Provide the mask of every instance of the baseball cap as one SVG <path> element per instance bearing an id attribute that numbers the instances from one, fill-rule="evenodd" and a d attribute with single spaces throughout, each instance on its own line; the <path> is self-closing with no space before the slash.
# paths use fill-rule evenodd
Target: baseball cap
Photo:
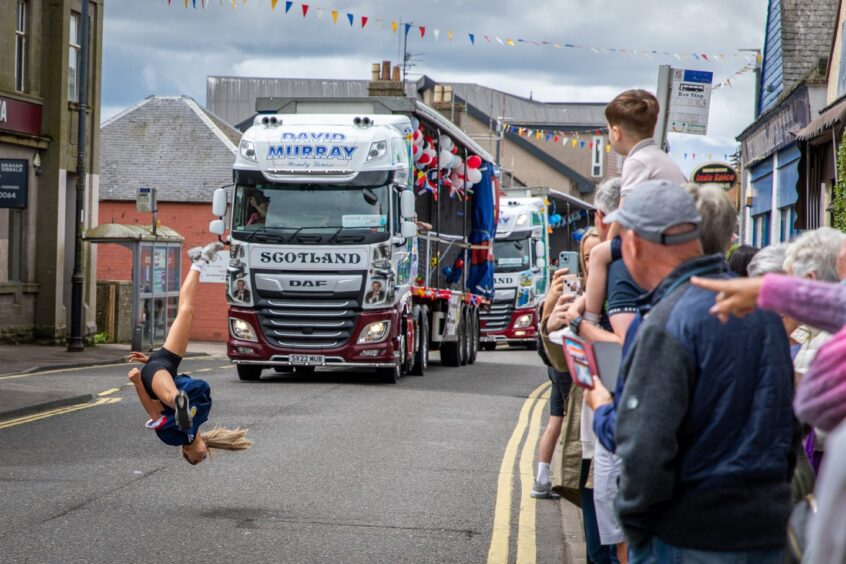
<path id="1" fill-rule="evenodd" d="M 619 208 L 605 216 L 603 222 L 609 224 L 616 221 L 624 228 L 632 230 L 641 238 L 663 245 L 674 245 L 688 242 L 700 238 L 701 218 L 692 197 L 677 183 L 665 180 L 650 180 L 638 184 L 627 194 Z M 678 234 L 664 235 L 669 228 L 685 224 L 692 224 L 696 227 L 690 232 Z"/>

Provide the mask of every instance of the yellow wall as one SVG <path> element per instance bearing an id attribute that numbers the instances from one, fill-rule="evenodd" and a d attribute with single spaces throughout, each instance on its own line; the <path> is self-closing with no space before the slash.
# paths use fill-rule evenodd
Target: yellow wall
<path id="1" fill-rule="evenodd" d="M 830 104 L 838 98 L 838 82 L 840 73 L 841 59 L 841 52 L 844 38 L 842 31 L 844 22 L 846 22 L 846 2 L 842 2 L 838 19 L 838 24 L 835 32 L 834 45 L 831 57 L 827 96 L 827 104 Z"/>

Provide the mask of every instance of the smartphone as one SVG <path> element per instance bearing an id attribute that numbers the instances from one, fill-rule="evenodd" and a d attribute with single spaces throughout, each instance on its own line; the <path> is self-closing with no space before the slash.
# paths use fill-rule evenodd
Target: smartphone
<path id="1" fill-rule="evenodd" d="M 572 277 L 568 275 L 564 277 L 563 294 L 570 295 L 578 296 L 580 292 L 581 288 L 581 279 L 577 277 Z"/>
<path id="2" fill-rule="evenodd" d="M 559 253 L 559 268 L 568 268 L 570 276 L 571 275 L 579 276 L 580 272 L 579 256 L 578 252 L 568 251 L 563 251 Z"/>
<path id="3" fill-rule="evenodd" d="M 593 349 L 593 353 L 596 360 L 598 375 L 604 386 L 613 394 L 616 388 L 622 357 L 622 347 L 619 343 L 609 342 L 594 342 L 592 345 Z"/>
<path id="4" fill-rule="evenodd" d="M 594 388 L 593 375 L 598 373 L 596 361 L 590 344 L 572 335 L 564 335 L 563 342 L 563 348 L 569 371 L 574 383 L 579 386 L 589 390 Z"/>

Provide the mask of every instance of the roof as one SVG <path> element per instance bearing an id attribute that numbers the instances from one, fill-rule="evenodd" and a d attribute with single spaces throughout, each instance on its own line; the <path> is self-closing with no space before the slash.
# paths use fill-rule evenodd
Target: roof
<path id="1" fill-rule="evenodd" d="M 171 242 L 180 242 L 184 239 L 179 233 L 170 228 L 162 226 L 157 227 L 155 236 L 151 226 L 132 225 L 108 223 L 99 225 L 84 232 L 83 237 L 86 241 L 94 243 L 112 243 L 146 241 Z"/>
<path id="2" fill-rule="evenodd" d="M 796 83 L 808 80 L 823 80 L 825 72 L 821 73 L 817 72 L 820 59 L 827 59 L 830 53 L 833 37 L 834 28 L 831 23 L 837 19 L 838 0 L 781 0 L 781 32 L 783 67 L 785 91 L 791 90 Z"/>
<path id="3" fill-rule="evenodd" d="M 236 125 L 255 116 L 255 99 L 262 97 L 289 97 L 302 98 L 317 97 L 352 98 L 368 96 L 369 80 L 337 80 L 315 79 L 263 78 L 212 76 L 207 78 L 207 91 L 206 102 L 210 110 L 232 125 Z M 596 129 L 606 127 L 604 113 L 605 103 L 546 103 L 525 98 L 476 84 L 443 82 L 444 85 L 451 85 L 455 94 L 469 104 L 492 116 L 506 116 L 508 124 Z M 418 97 L 418 90 L 421 84 L 435 84 L 427 76 L 417 82 L 407 81 L 405 85 L 406 94 L 410 97 Z"/>
<path id="4" fill-rule="evenodd" d="M 192 98 L 185 96 L 150 96 L 101 125 L 100 184 L 100 200 L 135 200 L 137 189 L 142 186 L 156 188 L 158 201 L 185 202 L 210 202 L 213 190 L 231 182 L 234 157 L 241 134 L 218 117 L 200 106 Z"/>

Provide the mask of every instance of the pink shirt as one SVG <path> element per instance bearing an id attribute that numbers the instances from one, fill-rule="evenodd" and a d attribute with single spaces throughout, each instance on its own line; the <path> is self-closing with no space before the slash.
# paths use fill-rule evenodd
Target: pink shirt
<path id="1" fill-rule="evenodd" d="M 682 184 L 687 183 L 687 178 L 672 158 L 658 147 L 652 138 L 642 140 L 631 149 L 623 164 L 621 194 L 624 196 L 640 183 L 649 180 L 667 180 Z"/>

